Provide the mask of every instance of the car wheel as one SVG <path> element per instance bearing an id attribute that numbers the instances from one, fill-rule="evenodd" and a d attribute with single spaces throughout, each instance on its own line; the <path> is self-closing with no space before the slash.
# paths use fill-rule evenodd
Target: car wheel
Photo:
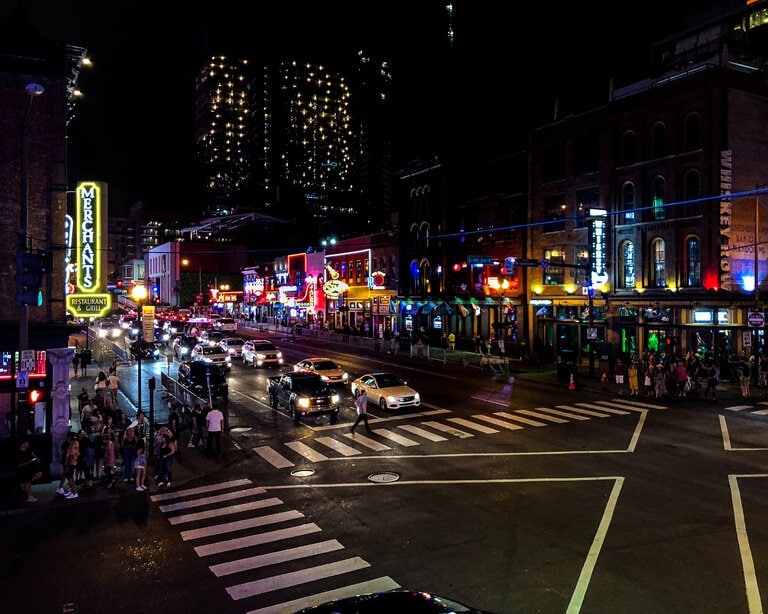
<path id="1" fill-rule="evenodd" d="M 294 424 L 299 424 L 300 420 L 300 413 L 296 408 L 292 406 L 291 408 L 291 412 L 293 419 Z"/>
<path id="2" fill-rule="evenodd" d="M 337 424 L 338 420 L 338 410 L 334 412 L 333 412 L 330 417 L 330 424 L 333 425 Z"/>
<path id="3" fill-rule="evenodd" d="M 379 406 L 381 409 L 381 410 L 385 411 L 388 409 L 388 405 L 385 399 L 383 397 L 379 399 Z"/>
<path id="4" fill-rule="evenodd" d="M 273 410 L 278 408 L 277 397 L 274 395 L 270 393 L 269 398 L 269 403 Z"/>

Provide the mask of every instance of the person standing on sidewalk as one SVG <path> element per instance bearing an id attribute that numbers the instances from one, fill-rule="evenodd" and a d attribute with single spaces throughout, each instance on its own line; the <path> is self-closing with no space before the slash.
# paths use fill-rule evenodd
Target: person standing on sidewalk
<path id="1" fill-rule="evenodd" d="M 74 371 L 74 377 L 77 377 L 79 372 L 80 362 L 80 355 L 77 349 L 76 349 L 73 356 L 72 361 L 72 363 Z"/>
<path id="2" fill-rule="evenodd" d="M 221 436 L 224 424 L 224 417 L 218 406 L 213 406 L 206 414 L 207 443 L 206 450 L 208 456 L 219 456 L 221 452 Z"/>
<path id="3" fill-rule="evenodd" d="M 368 422 L 367 407 L 368 398 L 366 394 L 360 394 L 355 400 L 355 404 L 357 409 L 358 415 L 356 420 L 351 429 L 351 433 L 354 434 L 356 428 L 361 420 L 363 420 L 367 431 L 372 432 Z"/>
<path id="4" fill-rule="evenodd" d="M 626 372 L 626 368 L 621 359 L 617 359 L 614 369 L 615 382 L 617 386 L 617 391 L 619 395 L 623 395 L 624 389 L 624 383 Z"/>

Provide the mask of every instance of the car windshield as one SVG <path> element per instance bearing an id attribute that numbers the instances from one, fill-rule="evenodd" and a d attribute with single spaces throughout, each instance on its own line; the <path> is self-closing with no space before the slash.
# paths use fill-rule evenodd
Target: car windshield
<path id="1" fill-rule="evenodd" d="M 263 342 L 259 343 L 255 343 L 254 346 L 254 350 L 257 351 L 261 351 L 272 350 L 276 349 L 274 345 L 268 342 Z"/>
<path id="2" fill-rule="evenodd" d="M 208 355 L 215 355 L 222 354 L 223 352 L 222 348 L 214 346 L 208 346 L 203 348 L 203 354 Z"/>
<path id="3" fill-rule="evenodd" d="M 225 339 L 227 346 L 234 346 L 243 345 L 244 341 L 241 339 Z"/>
<path id="4" fill-rule="evenodd" d="M 383 388 L 400 386 L 404 384 L 400 378 L 393 374 L 381 374 L 376 376 L 376 380 L 379 387 Z"/>
<path id="5" fill-rule="evenodd" d="M 323 361 L 314 361 L 314 368 L 317 370 L 335 370 L 339 368 L 333 361 L 329 360 Z"/>
<path id="6" fill-rule="evenodd" d="M 294 381 L 293 389 L 295 392 L 307 394 L 317 394 L 322 392 L 328 387 L 318 375 L 317 378 L 313 377 Z"/>

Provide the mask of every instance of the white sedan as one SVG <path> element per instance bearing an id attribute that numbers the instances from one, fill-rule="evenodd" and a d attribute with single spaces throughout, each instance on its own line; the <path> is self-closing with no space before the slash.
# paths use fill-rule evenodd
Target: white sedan
<path id="1" fill-rule="evenodd" d="M 294 372 L 317 373 L 329 384 L 347 384 L 349 380 L 349 376 L 347 372 L 340 367 L 336 362 L 328 358 L 318 357 L 313 357 L 302 360 L 295 364 L 293 368 Z"/>
<path id="2" fill-rule="evenodd" d="M 378 404 L 382 410 L 420 406 L 420 394 L 399 377 L 391 373 L 376 372 L 362 375 L 351 383 L 351 390 L 355 398 L 364 394 L 368 397 L 369 401 Z"/>

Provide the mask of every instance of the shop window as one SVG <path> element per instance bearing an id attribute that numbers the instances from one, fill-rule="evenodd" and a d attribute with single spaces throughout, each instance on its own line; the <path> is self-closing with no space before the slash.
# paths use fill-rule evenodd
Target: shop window
<path id="1" fill-rule="evenodd" d="M 686 241 L 685 247 L 686 251 L 685 264 L 685 280 L 688 287 L 701 287 L 701 253 L 700 240 L 696 237 L 689 237 Z"/>
<path id="2" fill-rule="evenodd" d="M 631 182 L 627 182 L 622 186 L 620 207 L 622 212 L 619 221 L 620 224 L 633 223 L 635 220 L 635 206 L 636 208 L 635 197 L 636 192 L 635 185 Z"/>
<path id="3" fill-rule="evenodd" d="M 635 249 L 633 241 L 625 241 L 621 243 L 619 251 L 620 259 L 620 272 L 619 283 L 621 288 L 628 289 L 634 289 L 636 279 L 635 274 Z"/>
<path id="4" fill-rule="evenodd" d="M 667 286 L 666 277 L 666 252 L 664 239 L 656 238 L 651 242 L 652 272 L 652 286 L 662 288 Z"/>

